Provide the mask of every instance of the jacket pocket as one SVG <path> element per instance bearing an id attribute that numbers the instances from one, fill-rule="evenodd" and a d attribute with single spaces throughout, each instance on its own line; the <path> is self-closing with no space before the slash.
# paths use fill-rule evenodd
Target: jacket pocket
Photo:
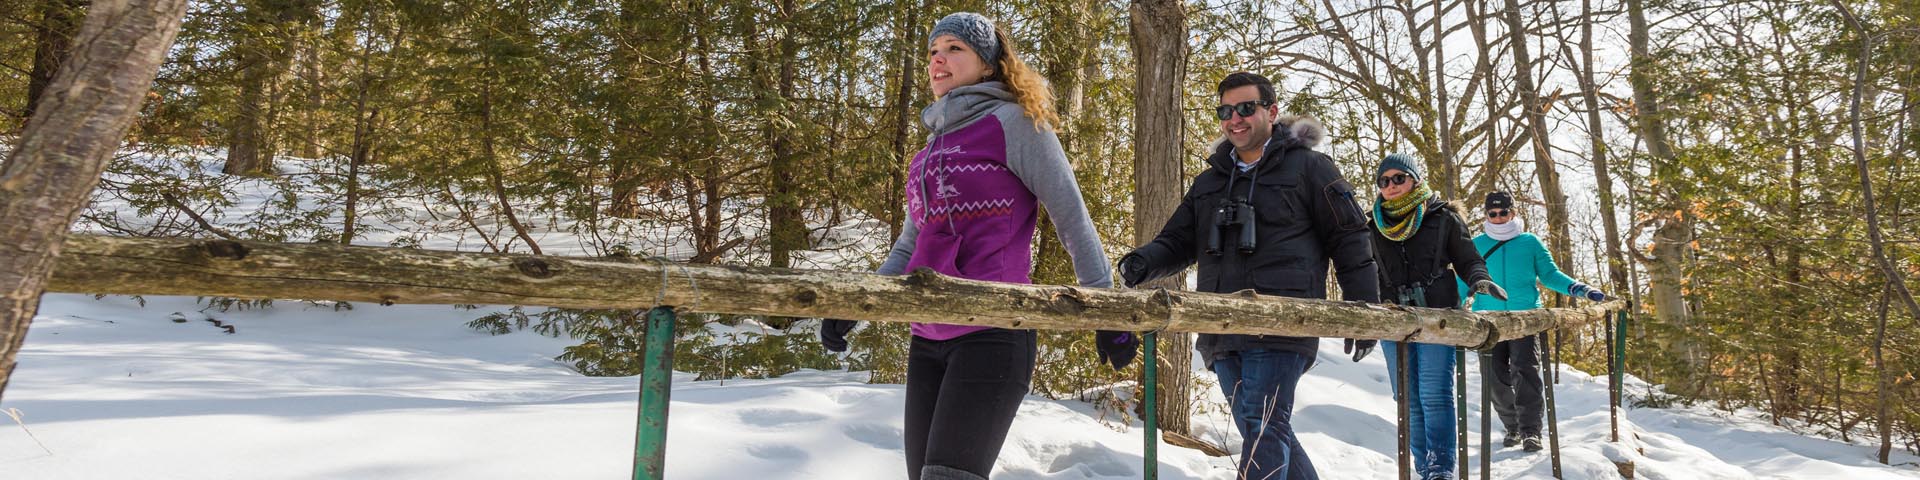
<path id="1" fill-rule="evenodd" d="M 1253 200 L 1258 216 L 1257 223 L 1271 225 L 1292 225 L 1304 221 L 1299 195 L 1300 183 L 1298 179 L 1288 176 L 1270 179 L 1261 178 L 1258 184 L 1251 186 L 1255 189 Z"/>
<path id="2" fill-rule="evenodd" d="M 1337 179 L 1322 188 L 1325 203 L 1340 231 L 1348 231 L 1366 228 L 1366 216 L 1360 211 L 1353 187 L 1345 179 Z"/>
<path id="3" fill-rule="evenodd" d="M 965 242 L 965 237 L 948 229 L 945 225 L 941 224 L 931 229 L 921 231 L 915 242 L 915 250 L 906 268 L 909 273 L 921 267 L 929 268 L 944 275 L 965 278 L 959 267 L 960 260 L 961 244 Z"/>

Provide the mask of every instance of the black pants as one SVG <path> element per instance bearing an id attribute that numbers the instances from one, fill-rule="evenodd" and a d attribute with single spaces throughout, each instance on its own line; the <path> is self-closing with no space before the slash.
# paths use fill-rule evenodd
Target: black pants
<path id="1" fill-rule="evenodd" d="M 1491 391 L 1492 402 L 1508 435 L 1527 436 L 1536 436 L 1541 433 L 1543 408 L 1543 384 L 1535 335 L 1497 343 L 1491 351 L 1491 361 L 1483 362 L 1481 366 L 1483 380 Z"/>
<path id="2" fill-rule="evenodd" d="M 966 478 L 966 473 L 984 479 L 991 471 L 1017 411 L 1029 389 L 1037 353 L 1035 331 L 992 329 L 942 341 L 913 337 L 908 359 L 906 407 L 904 433 L 909 477 L 920 480 L 925 468 L 931 478 Z"/>

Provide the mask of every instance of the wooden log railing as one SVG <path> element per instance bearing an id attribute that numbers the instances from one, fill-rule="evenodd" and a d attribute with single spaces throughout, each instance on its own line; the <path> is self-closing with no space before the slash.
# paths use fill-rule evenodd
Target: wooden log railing
<path id="1" fill-rule="evenodd" d="M 1401 340 L 1479 348 L 1546 330 L 1597 322 L 1621 306 L 1614 303 L 1514 312 L 1477 312 L 1265 296 L 1247 292 L 1224 294 L 1009 284 L 950 278 L 926 270 L 903 276 L 848 272 L 685 264 L 653 260 L 510 255 L 376 247 L 77 235 L 68 240 L 49 282 L 49 291 L 106 294 L 190 295 L 261 299 L 295 298 L 404 304 L 492 304 L 604 309 L 642 309 L 669 304 L 684 312 L 747 314 L 875 321 L 944 323 L 1047 330 L 1113 330 L 1256 334 Z"/>
<path id="2" fill-rule="evenodd" d="M 67 240 L 48 283 L 48 292 L 149 295 L 188 295 L 259 299 L 289 298 L 407 304 L 499 304 L 591 309 L 649 309 L 646 373 L 642 375 L 633 475 L 636 480 L 664 479 L 667 414 L 675 311 L 898 322 L 946 323 L 1043 330 L 1121 330 L 1153 332 L 1233 333 L 1410 341 L 1484 349 L 1502 341 L 1605 320 L 1626 305 L 1618 300 L 1581 307 L 1505 312 L 1477 312 L 1265 296 L 1247 292 L 1224 294 L 1012 284 L 958 279 L 923 270 L 902 277 L 849 272 L 684 264 L 660 260 L 534 256 L 355 246 L 74 235 Z M 1146 479 L 1158 478 L 1153 422 L 1146 422 Z M 1156 349 L 1146 345 L 1146 405 L 1152 406 Z M 1610 370 L 1615 415 L 1621 366 L 1615 361 Z"/>

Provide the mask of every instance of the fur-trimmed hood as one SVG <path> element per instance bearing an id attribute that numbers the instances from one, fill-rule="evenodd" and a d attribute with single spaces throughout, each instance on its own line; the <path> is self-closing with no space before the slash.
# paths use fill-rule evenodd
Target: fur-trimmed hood
<path id="1" fill-rule="evenodd" d="M 1313 117 L 1304 115 L 1291 115 L 1278 117 L 1274 124 L 1273 135 L 1264 153 L 1263 158 L 1273 157 L 1275 153 L 1294 148 L 1315 148 L 1324 142 L 1327 132 L 1323 124 Z M 1238 161 L 1233 151 L 1233 145 L 1223 136 L 1216 139 L 1212 146 L 1213 154 L 1207 159 L 1210 165 L 1225 172 L 1230 172 L 1237 167 Z"/>

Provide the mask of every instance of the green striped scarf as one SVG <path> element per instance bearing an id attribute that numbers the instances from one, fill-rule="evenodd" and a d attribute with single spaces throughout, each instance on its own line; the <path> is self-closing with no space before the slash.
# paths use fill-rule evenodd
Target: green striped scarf
<path id="1" fill-rule="evenodd" d="M 1374 204 L 1376 228 L 1389 240 L 1397 242 L 1405 241 L 1417 232 L 1427 211 L 1427 204 L 1434 194 L 1424 182 L 1419 182 L 1410 192 L 1393 200 L 1387 200 L 1377 195 Z"/>

